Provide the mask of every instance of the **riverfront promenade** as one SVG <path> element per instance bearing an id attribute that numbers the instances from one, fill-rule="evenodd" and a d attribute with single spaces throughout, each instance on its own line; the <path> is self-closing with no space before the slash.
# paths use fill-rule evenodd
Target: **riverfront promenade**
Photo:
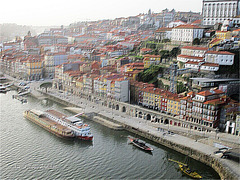
<path id="1" fill-rule="evenodd" d="M 64 100 L 80 108 L 73 108 L 71 109 L 77 113 L 83 112 L 84 113 L 89 113 L 93 112 L 99 114 L 101 114 L 105 116 L 121 123 L 139 130 L 139 131 L 144 132 L 177 144 L 193 149 L 209 156 L 210 157 L 215 158 L 220 161 L 223 166 L 227 167 L 237 180 L 240 176 L 240 167 L 238 163 L 234 161 L 227 159 L 222 159 L 219 155 L 215 155 L 214 152 L 218 150 L 218 148 L 213 146 L 213 142 L 224 144 L 220 139 L 224 139 L 224 142 L 230 144 L 233 142 L 232 147 L 239 147 L 239 137 L 227 134 L 221 133 L 217 134 L 213 133 L 209 133 L 206 137 L 198 140 L 177 134 L 175 133 L 171 135 L 167 133 L 168 128 L 174 132 L 182 131 L 178 127 L 163 125 L 134 117 L 128 115 L 119 111 L 105 107 L 100 104 L 96 104 L 92 102 L 82 98 L 72 95 L 68 95 L 63 93 L 59 93 L 54 90 L 48 92 L 48 95 Z M 181 129 L 184 130 L 184 128 Z"/>
<path id="2" fill-rule="evenodd" d="M 228 141 L 230 145 L 232 141 L 236 143 L 232 144 L 239 147 L 239 137 L 223 133 L 218 134 L 212 133 L 205 134 L 205 137 L 201 139 L 194 139 L 189 137 L 183 136 L 177 133 L 171 135 L 167 133 L 168 128 L 174 132 L 181 132 L 181 130 L 185 131 L 185 129 L 177 127 L 159 124 L 127 115 L 127 114 L 116 110 L 105 107 L 100 104 L 96 104 L 85 99 L 72 95 L 68 95 L 64 93 L 60 93 L 55 90 L 49 90 L 47 94 L 50 96 L 60 99 L 75 105 L 75 106 L 79 107 L 79 111 L 83 111 L 85 113 L 92 113 L 90 112 L 98 113 L 115 120 L 119 122 L 128 126 L 133 127 L 144 133 L 152 135 L 171 142 L 182 146 L 187 147 L 200 152 L 219 161 L 225 168 L 229 170 L 232 175 L 233 179 L 239 179 L 240 175 L 240 167 L 238 163 L 227 159 L 222 159 L 218 156 L 213 153 L 219 149 L 213 146 L 213 142 L 216 142 L 224 144 Z M 31 91 L 32 95 L 36 97 L 41 99 L 43 97 L 44 89 L 42 92 L 39 88 L 39 85 L 43 82 L 33 82 L 29 84 Z M 224 175 L 215 168 L 214 169 L 218 172 L 222 178 L 227 179 L 227 174 Z M 20 81 L 15 81 L 16 86 Z M 225 141 L 222 143 L 220 139 Z M 190 132 L 191 134 L 196 133 L 194 132 Z"/>

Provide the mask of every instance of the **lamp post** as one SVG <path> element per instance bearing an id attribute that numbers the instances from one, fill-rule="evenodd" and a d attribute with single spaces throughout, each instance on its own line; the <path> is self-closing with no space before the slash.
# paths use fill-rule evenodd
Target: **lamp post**
<path id="1" fill-rule="evenodd" d="M 170 129 L 170 122 L 168 122 L 168 133 Z"/>
<path id="2" fill-rule="evenodd" d="M 218 132 L 219 134 L 219 128 L 217 127 L 215 131 L 216 132 L 215 136 L 215 140 L 217 137 Z"/>

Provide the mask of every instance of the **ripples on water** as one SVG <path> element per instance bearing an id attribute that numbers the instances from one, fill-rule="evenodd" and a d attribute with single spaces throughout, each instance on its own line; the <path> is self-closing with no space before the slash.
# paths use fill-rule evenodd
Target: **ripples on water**
<path id="1" fill-rule="evenodd" d="M 185 161 L 185 156 L 175 152 L 162 146 L 144 139 L 148 143 L 154 148 L 153 154 L 147 153 L 129 144 L 127 138 L 128 135 L 136 136 L 125 131 L 114 131 L 92 121 L 86 121 L 91 127 L 94 138 L 93 142 L 77 140 L 64 140 L 52 134 L 35 124 L 22 117 L 25 110 L 33 108 L 43 110 L 51 108 L 56 109 L 66 114 L 73 115 L 62 109 L 62 106 L 51 101 L 42 101 L 32 98 L 28 98 L 28 103 L 24 104 L 10 97 L 16 92 L 12 91 L 5 94 L 0 94 L 1 105 L 0 140 L 1 144 L 0 148 L 1 175 L 1 179 L 70 179 L 135 179 L 189 179 L 189 177 L 185 176 L 179 171 L 176 163 L 169 162 L 167 158 L 172 158 L 181 161 Z M 219 178 L 219 176 L 210 168 L 196 161 L 190 160 L 190 167 L 197 170 L 204 178 L 209 179 Z"/>

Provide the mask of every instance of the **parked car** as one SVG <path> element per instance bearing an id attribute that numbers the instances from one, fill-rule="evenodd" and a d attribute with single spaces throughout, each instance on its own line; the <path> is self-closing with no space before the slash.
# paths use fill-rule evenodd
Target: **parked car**
<path id="1" fill-rule="evenodd" d="M 19 86 L 25 86 L 27 84 L 25 82 L 21 82 L 20 81 Z"/>
<path id="2" fill-rule="evenodd" d="M 31 89 L 29 88 L 31 87 L 28 86 L 24 87 L 24 90 Z"/>

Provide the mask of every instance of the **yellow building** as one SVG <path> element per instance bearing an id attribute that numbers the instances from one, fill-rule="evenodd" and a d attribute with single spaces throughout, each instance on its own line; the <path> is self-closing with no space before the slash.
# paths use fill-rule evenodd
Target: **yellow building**
<path id="1" fill-rule="evenodd" d="M 91 70 L 91 64 L 89 63 L 85 63 L 82 65 L 80 65 L 79 70 L 80 68 L 80 72 L 85 73 L 92 71 Z"/>
<path id="2" fill-rule="evenodd" d="M 232 37 L 232 32 L 230 31 L 216 31 L 215 35 L 217 39 L 222 39 L 220 40 L 229 39 Z"/>
<path id="3" fill-rule="evenodd" d="M 161 94 L 160 96 L 161 90 L 158 88 L 150 87 L 143 89 L 143 106 L 146 106 L 150 108 L 158 110 L 161 104 Z"/>
<path id="4" fill-rule="evenodd" d="M 168 97 L 167 108 L 167 112 L 173 115 L 179 115 L 180 113 L 180 99 L 176 97 Z"/>
<path id="5" fill-rule="evenodd" d="M 81 93 L 84 89 L 83 78 L 82 76 L 80 77 L 75 80 L 76 82 L 76 94 L 81 95 Z"/>
<path id="6" fill-rule="evenodd" d="M 41 79 L 43 75 L 42 74 L 43 70 L 42 72 L 43 66 L 41 57 L 38 56 L 34 57 L 36 56 L 32 56 L 28 57 L 28 58 L 26 62 L 26 71 L 28 80 L 37 80 Z"/>
<path id="7" fill-rule="evenodd" d="M 150 58 L 149 57 L 145 57 L 143 60 L 144 64 L 144 67 L 145 69 L 150 67 Z"/>
<path id="8" fill-rule="evenodd" d="M 146 54 L 148 55 L 144 55 L 144 59 L 143 60 L 144 64 L 144 68 L 149 68 L 152 64 L 155 65 L 160 63 L 160 59 L 161 59 L 160 55 L 152 55 Z"/>
<path id="9" fill-rule="evenodd" d="M 219 43 L 224 40 L 221 39 L 216 38 L 212 39 L 209 43 L 208 47 L 211 48 L 215 45 L 219 44 Z"/>

